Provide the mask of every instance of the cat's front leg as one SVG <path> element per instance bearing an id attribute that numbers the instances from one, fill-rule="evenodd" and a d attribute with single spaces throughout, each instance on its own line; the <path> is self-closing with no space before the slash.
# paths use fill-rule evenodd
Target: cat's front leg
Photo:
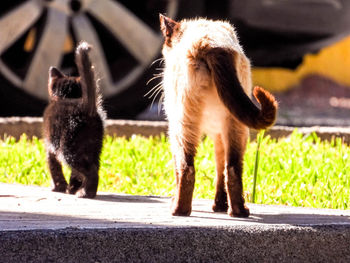
<path id="1" fill-rule="evenodd" d="M 228 196 L 228 210 L 227 212 L 229 216 L 234 217 L 248 217 L 250 213 L 248 208 L 246 207 L 244 203 L 245 203 L 243 196 L 243 191 L 241 175 L 239 171 L 240 170 L 236 165 L 234 166 L 227 166 L 225 170 L 225 174 L 226 184 Z"/>
<path id="2" fill-rule="evenodd" d="M 249 217 L 249 209 L 245 206 L 244 202 L 243 191 L 242 179 L 243 167 L 243 159 L 246 146 L 247 142 L 248 133 L 248 129 L 241 127 L 237 125 L 232 125 L 230 127 L 236 127 L 230 129 L 227 137 L 225 153 L 226 157 L 226 163 L 224 172 L 225 178 L 225 186 L 227 194 L 228 209 L 227 214 L 233 217 Z"/>
<path id="3" fill-rule="evenodd" d="M 214 139 L 215 158 L 216 164 L 216 179 L 215 181 L 216 189 L 214 201 L 212 208 L 214 212 L 227 212 L 228 208 L 227 193 L 226 194 L 225 183 L 224 171 L 225 169 L 225 155 L 224 146 L 222 140 L 221 135 L 217 135 Z"/>
<path id="4" fill-rule="evenodd" d="M 244 149 L 240 149 L 237 144 L 232 144 L 228 150 L 227 155 L 227 161 L 224 174 L 225 174 L 225 182 L 227 194 L 228 206 L 228 210 L 227 212 L 229 216 L 236 217 L 248 217 L 250 213 L 248 208 L 245 205 L 243 194 L 242 178 L 243 160 Z"/>
<path id="5" fill-rule="evenodd" d="M 49 152 L 47 155 L 48 157 L 48 164 L 50 172 L 52 179 L 52 185 L 53 183 L 52 191 L 57 192 L 66 192 L 67 187 L 67 183 L 65 179 L 62 171 L 62 167 L 58 160 L 56 158 L 55 154 Z"/>

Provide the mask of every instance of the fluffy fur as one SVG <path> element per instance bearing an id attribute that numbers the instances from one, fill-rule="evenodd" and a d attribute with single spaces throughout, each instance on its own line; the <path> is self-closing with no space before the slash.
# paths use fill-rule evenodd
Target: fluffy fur
<path id="1" fill-rule="evenodd" d="M 214 139 L 216 162 L 216 190 L 213 211 L 227 211 L 230 216 L 249 217 L 249 210 L 244 203 L 242 184 L 242 176 L 243 158 L 247 141 L 249 128 L 264 129 L 272 125 L 276 119 L 277 103 L 270 93 L 259 87 L 255 87 L 254 95 L 262 106 L 260 110 L 251 100 L 252 86 L 250 62 L 245 55 L 239 43 L 233 26 L 226 22 L 202 19 L 175 21 L 160 14 L 160 25 L 164 38 L 163 53 L 165 64 L 163 76 L 164 106 L 169 122 L 169 134 L 175 166 L 176 184 L 176 191 L 172 206 L 172 215 L 191 215 L 192 199 L 195 180 L 194 157 L 202 133 L 206 133 Z"/>
<path id="2" fill-rule="evenodd" d="M 90 47 L 85 41 L 77 47 L 76 54 L 76 62 L 80 77 L 72 77 L 66 76 L 56 68 L 51 67 L 49 71 L 49 83 L 48 88 L 50 100 L 48 105 L 44 113 L 44 135 L 47 154 L 47 160 L 53 184 L 53 191 L 64 192 L 75 194 L 79 197 L 84 197 L 93 198 L 96 194 L 98 183 L 99 157 L 101 152 L 103 135 L 103 126 L 104 114 L 101 104 L 101 97 L 97 95 L 98 89 L 96 83 L 93 69 L 88 54 Z M 62 161 L 70 166 L 72 171 L 69 184 L 68 185 L 63 175 L 61 165 Z"/>

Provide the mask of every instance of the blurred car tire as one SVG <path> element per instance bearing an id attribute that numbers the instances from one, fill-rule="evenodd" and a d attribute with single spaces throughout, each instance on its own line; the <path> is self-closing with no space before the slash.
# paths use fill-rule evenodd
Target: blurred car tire
<path id="1" fill-rule="evenodd" d="M 74 62 L 74 48 L 81 40 L 85 40 L 94 46 L 91 56 L 104 98 L 104 105 L 109 118 L 133 118 L 150 103 L 150 99 L 144 96 L 151 87 L 145 84 L 157 71 L 158 64 L 151 65 L 153 61 L 159 57 L 162 44 L 162 37 L 159 30 L 158 13 L 164 13 L 175 18 L 185 15 L 189 10 L 196 15 L 201 13 L 201 1 L 167 0 L 149 0 L 145 1 L 131 0 L 15 0 L 2 2 L 0 12 L 0 116 L 40 116 L 47 102 L 47 71 L 50 66 L 59 66 L 67 75 L 76 75 L 77 71 Z"/>

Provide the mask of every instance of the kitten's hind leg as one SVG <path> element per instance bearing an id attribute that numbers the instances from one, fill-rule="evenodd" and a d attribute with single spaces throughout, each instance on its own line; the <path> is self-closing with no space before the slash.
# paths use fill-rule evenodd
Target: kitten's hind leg
<path id="1" fill-rule="evenodd" d="M 212 207 L 213 211 L 216 212 L 226 212 L 228 208 L 227 195 L 225 188 L 224 174 L 225 164 L 225 155 L 224 146 L 220 135 L 217 135 L 214 139 L 215 156 L 216 164 L 216 189 L 214 203 Z"/>
<path id="2" fill-rule="evenodd" d="M 81 187 L 80 187 L 76 193 L 77 196 L 81 198 L 94 198 L 96 195 L 97 190 L 98 186 L 98 166 L 94 165 L 93 165 L 88 169 L 84 169 L 84 175 Z"/>
<path id="3" fill-rule="evenodd" d="M 244 204 L 242 180 L 243 160 L 246 144 L 248 133 L 247 128 L 245 133 L 244 130 L 231 132 L 229 135 L 228 144 L 226 150 L 225 180 L 225 184 L 227 193 L 228 201 L 228 215 L 235 217 L 249 217 L 249 210 Z"/>
<path id="4" fill-rule="evenodd" d="M 69 184 L 67 188 L 67 192 L 70 194 L 76 194 L 77 191 L 81 188 L 83 181 L 83 175 L 81 175 L 79 171 L 73 168 L 72 167 L 72 171 Z"/>
<path id="5" fill-rule="evenodd" d="M 52 191 L 57 192 L 66 192 L 67 184 L 62 171 L 62 167 L 58 160 L 57 160 L 55 155 L 52 153 L 48 153 L 48 164 L 50 172 L 52 178 L 53 188 L 52 186 Z"/>

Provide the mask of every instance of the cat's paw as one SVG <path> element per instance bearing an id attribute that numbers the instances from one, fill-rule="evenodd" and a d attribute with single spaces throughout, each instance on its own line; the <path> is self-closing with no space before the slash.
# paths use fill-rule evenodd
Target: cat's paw
<path id="1" fill-rule="evenodd" d="M 96 196 L 96 192 L 93 192 L 87 191 L 83 188 L 79 189 L 75 194 L 78 198 L 94 198 Z"/>
<path id="2" fill-rule="evenodd" d="M 51 189 L 53 192 L 58 192 L 65 193 L 67 188 L 67 184 L 61 183 L 62 184 L 58 183 Z"/>
<path id="3" fill-rule="evenodd" d="M 245 217 L 249 217 L 250 213 L 249 208 L 248 208 L 244 205 L 240 205 L 242 206 L 234 206 L 231 208 L 229 208 L 227 212 L 229 216 L 234 217 L 240 217 L 244 218 Z"/>
<path id="4" fill-rule="evenodd" d="M 191 209 L 182 209 L 178 208 L 176 209 L 172 209 L 172 212 L 171 212 L 173 216 L 190 216 L 191 212 Z"/>
<path id="5" fill-rule="evenodd" d="M 227 202 L 221 203 L 217 203 L 215 202 L 212 206 L 212 210 L 215 212 L 227 212 L 228 208 L 228 206 Z"/>
<path id="6" fill-rule="evenodd" d="M 67 187 L 67 193 L 72 194 L 72 195 L 76 194 L 78 190 L 82 188 L 82 182 L 78 180 L 71 180 L 68 186 Z"/>
<path id="7" fill-rule="evenodd" d="M 66 193 L 70 194 L 75 195 L 79 188 L 75 187 L 71 185 L 68 185 L 67 188 Z"/>
<path id="8" fill-rule="evenodd" d="M 175 198 L 173 196 L 171 203 L 172 203 L 171 208 L 171 214 L 174 216 L 190 216 L 192 208 L 191 207 L 181 207 L 175 202 Z"/>

